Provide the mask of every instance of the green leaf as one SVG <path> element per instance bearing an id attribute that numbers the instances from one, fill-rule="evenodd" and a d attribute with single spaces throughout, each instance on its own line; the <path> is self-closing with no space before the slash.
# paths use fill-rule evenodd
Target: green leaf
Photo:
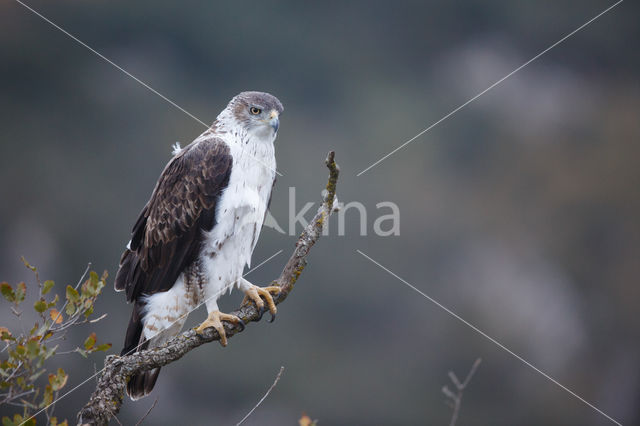
<path id="1" fill-rule="evenodd" d="M 100 281 L 98 287 L 96 291 L 96 297 L 101 294 L 102 289 L 105 285 L 104 281 Z"/>
<path id="2" fill-rule="evenodd" d="M 112 347 L 112 344 L 110 343 L 104 343 L 106 344 L 101 344 L 94 348 L 94 351 L 106 351 Z"/>
<path id="3" fill-rule="evenodd" d="M 8 328 L 0 326 L 0 340 L 8 342 L 14 340 L 16 339 L 14 338 L 13 338 Z"/>
<path id="4" fill-rule="evenodd" d="M 65 419 L 63 422 L 59 423 L 56 417 L 52 417 L 50 420 L 50 425 L 53 426 L 68 426 L 68 421 Z"/>
<path id="5" fill-rule="evenodd" d="M 53 402 L 53 393 L 52 386 L 50 385 L 46 385 L 45 390 L 43 396 L 43 400 L 40 405 L 41 409 L 42 408 L 49 405 Z M 51 374 L 50 377 L 52 376 Z"/>
<path id="6" fill-rule="evenodd" d="M 75 313 L 76 309 L 76 307 L 74 303 L 70 302 L 67 306 L 65 310 L 67 316 L 71 316 Z"/>
<path id="7" fill-rule="evenodd" d="M 37 300 L 34 305 L 34 309 L 39 313 L 40 313 L 44 312 L 47 308 L 47 305 L 44 299 Z"/>
<path id="8" fill-rule="evenodd" d="M 25 378 L 21 376 L 20 376 L 16 378 L 16 382 L 18 386 L 20 386 L 21 389 L 26 389 L 26 385 L 27 386 Z"/>
<path id="9" fill-rule="evenodd" d="M 7 282 L 4 282 L 0 283 L 0 291 L 5 298 L 6 299 L 10 302 L 15 302 L 15 294 L 11 286 Z"/>
<path id="10" fill-rule="evenodd" d="M 83 284 L 82 289 L 82 295 L 86 297 L 94 298 L 99 295 L 101 290 L 105 286 L 104 280 L 100 279 L 95 271 L 91 271 L 89 279 Z"/>
<path id="11" fill-rule="evenodd" d="M 19 426 L 23 417 L 18 414 L 14 414 L 14 420 L 12 420 L 7 416 L 3 416 L 2 419 L 2 425 L 5 426 Z"/>
<path id="12" fill-rule="evenodd" d="M 17 286 L 15 290 L 15 303 L 20 303 L 24 300 L 26 293 L 26 285 L 24 282 L 20 282 Z"/>
<path id="13" fill-rule="evenodd" d="M 51 417 L 50 420 L 50 426 L 68 426 L 68 423 L 66 419 L 60 423 L 58 421 L 56 417 Z"/>
<path id="14" fill-rule="evenodd" d="M 42 294 L 42 295 L 46 295 L 51 289 L 54 285 L 55 284 L 54 281 L 50 280 L 46 280 L 43 285 Z"/>
<path id="15" fill-rule="evenodd" d="M 66 298 L 71 302 L 77 302 L 80 298 L 78 291 L 69 285 L 68 285 L 66 289 Z"/>
<path id="16" fill-rule="evenodd" d="M 35 426 L 36 424 L 35 419 L 26 419 L 19 414 L 15 414 L 12 421 L 9 417 L 5 416 L 2 417 L 2 426 Z"/>
<path id="17" fill-rule="evenodd" d="M 91 333 L 84 343 L 84 348 L 87 350 L 91 350 L 94 346 L 96 342 L 97 338 L 95 333 Z"/>
<path id="18" fill-rule="evenodd" d="M 37 339 L 33 340 L 30 340 L 27 344 L 27 357 L 31 360 L 32 360 L 37 357 L 40 353 L 40 345 L 39 341 Z"/>
<path id="19" fill-rule="evenodd" d="M 85 311 L 84 316 L 85 314 L 85 318 L 87 318 L 92 314 L 94 310 L 93 306 L 89 306 Z"/>
<path id="20" fill-rule="evenodd" d="M 23 356 L 26 354 L 26 350 L 25 346 L 21 345 L 17 345 L 15 349 L 15 351 L 18 355 Z"/>
<path id="21" fill-rule="evenodd" d="M 49 375 L 49 382 L 53 391 L 57 391 L 63 388 L 68 380 L 68 376 L 62 368 L 58 368 L 57 373 Z"/>

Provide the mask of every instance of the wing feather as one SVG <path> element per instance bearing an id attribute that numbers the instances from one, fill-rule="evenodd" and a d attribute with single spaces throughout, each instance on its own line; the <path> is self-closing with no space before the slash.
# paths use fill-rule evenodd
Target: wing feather
<path id="1" fill-rule="evenodd" d="M 161 175 L 149 201 L 142 211 L 132 230 L 132 238 L 128 249 L 123 253 L 115 282 L 115 290 L 126 290 L 127 301 L 135 301 L 141 296 L 169 290 L 183 270 L 197 258 L 203 243 L 203 231 L 210 231 L 216 222 L 216 206 L 220 196 L 228 184 L 233 162 L 227 144 L 218 139 L 211 139 L 192 144 L 184 149 L 168 163 Z"/>

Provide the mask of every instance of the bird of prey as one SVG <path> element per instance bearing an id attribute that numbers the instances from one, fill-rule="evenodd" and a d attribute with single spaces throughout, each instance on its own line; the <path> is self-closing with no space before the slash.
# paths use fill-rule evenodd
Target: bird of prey
<path id="1" fill-rule="evenodd" d="M 131 239 L 120 260 L 120 266 L 114 283 L 116 291 L 125 291 L 127 301 L 134 303 L 122 355 L 161 345 L 180 332 L 189 313 L 202 303 L 206 304 L 209 317 L 195 330 L 200 333 L 212 326 L 219 332 L 221 345 L 226 346 L 227 342 L 222 320 L 243 325 L 239 317 L 219 312 L 217 300 L 224 293 L 238 287 L 262 310 L 266 304 L 272 315 L 277 311 L 271 295 L 278 292 L 278 287 L 257 287 L 242 277 L 245 265 L 250 266 L 251 256 L 259 236 L 268 207 L 275 179 L 275 162 L 274 144 L 283 107 L 277 97 L 261 92 L 242 92 L 233 98 L 208 130 L 184 148 L 176 147 L 173 155 L 160 176 L 150 199 L 142 210 L 132 230 Z M 153 388 L 159 373 L 158 368 L 132 376 L 126 390 L 133 401 L 147 395 Z"/>

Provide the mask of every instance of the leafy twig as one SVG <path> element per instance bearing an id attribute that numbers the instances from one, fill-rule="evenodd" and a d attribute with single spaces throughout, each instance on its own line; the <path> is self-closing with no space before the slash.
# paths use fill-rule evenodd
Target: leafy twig
<path id="1" fill-rule="evenodd" d="M 105 284 L 106 273 L 101 278 L 91 270 L 90 277 L 82 284 L 88 268 L 80 279 L 75 287 L 67 286 L 65 296 L 66 301 L 60 311 L 56 309 L 60 300 L 57 294 L 51 299 L 50 292 L 56 283 L 50 280 L 42 282 L 37 269 L 22 258 L 24 265 L 34 273 L 37 286 L 36 300 L 32 307 L 38 316 L 38 320 L 30 330 L 21 333 L 11 332 L 7 327 L 0 327 L 0 339 L 7 343 L 2 352 L 7 354 L 0 364 L 0 374 L 4 393 L 0 395 L 0 405 L 20 406 L 24 409 L 14 415 L 12 420 L 9 416 L 2 416 L 2 425 L 32 425 L 36 423 L 32 416 L 32 412 L 44 413 L 47 423 L 65 425 L 67 421 L 59 422 L 52 416 L 59 392 L 67 384 L 68 376 L 61 367 L 54 371 L 48 371 L 51 357 L 65 352 L 57 352 L 58 346 L 56 341 L 64 338 L 67 329 L 73 326 L 89 322 L 96 300 Z M 17 312 L 23 307 L 28 286 L 23 282 L 13 286 L 4 281 L 0 285 L 1 296 L 12 304 L 12 308 Z M 96 338 L 93 332 L 86 342 L 84 349 L 75 349 L 84 355 L 97 351 L 108 349 L 110 344 L 96 345 Z"/>

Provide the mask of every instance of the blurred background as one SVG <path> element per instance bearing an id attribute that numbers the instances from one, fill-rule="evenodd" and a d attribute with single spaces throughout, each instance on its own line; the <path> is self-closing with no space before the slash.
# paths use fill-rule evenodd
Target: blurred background
<path id="1" fill-rule="evenodd" d="M 335 149 L 342 173 L 337 192 L 342 202 L 359 201 L 367 207 L 367 236 L 360 236 L 360 218 L 355 210 L 346 211 L 346 236 L 337 236 L 337 220 L 311 253 L 308 266 L 274 323 L 254 323 L 225 349 L 210 343 L 163 370 L 152 396 L 134 403 L 127 399 L 118 417 L 124 425 L 135 424 L 158 399 L 145 424 L 235 424 L 252 408 L 284 365 L 283 379 L 246 425 L 294 425 L 303 412 L 325 424 L 448 424 L 451 412 L 441 391 L 450 369 L 463 377 L 477 357 L 484 359 L 465 393 L 459 425 L 605 425 L 611 422 L 357 253 L 357 248 L 499 341 L 623 424 L 640 424 L 640 285 L 640 83 L 638 3 L 623 3 L 359 178 L 357 173 L 612 4 L 606 1 L 556 1 L 368 2 L 36 1 L 28 4 L 208 124 L 240 90 L 263 90 L 277 95 L 285 106 L 276 148 L 280 172 L 270 210 L 285 231 L 289 220 L 289 187 L 296 187 L 296 208 L 318 200 L 327 175 L 323 162 L 328 150 Z M 189 143 L 205 128 L 12 0 L 0 3 L 0 281 L 34 281 L 19 259 L 23 255 L 60 286 L 76 282 L 89 261 L 97 271 L 108 270 L 113 278 L 130 229 L 168 159 L 173 142 Z M 95 310 L 109 316 L 93 327 L 101 341 L 114 342 L 110 353 L 119 353 L 131 308 L 110 281 Z M 258 285 L 277 277 L 297 238 L 265 227 L 253 258 L 256 265 L 282 248 L 283 253 L 247 277 Z M 102 366 L 102 354 L 88 360 L 71 353 L 60 358 L 73 387 Z M 382 201 L 396 202 L 400 210 L 400 236 L 374 236 L 374 220 L 389 211 L 375 206 Z M 92 380 L 59 403 L 56 414 L 73 420 L 95 386 Z M 5 302 L 0 320 L 11 329 L 21 329 Z M 224 299 L 222 309 L 232 310 L 242 298 L 237 293 Z M 83 340 L 89 329 L 69 336 L 68 346 Z M 191 315 L 190 324 L 200 323 L 207 313 L 202 309 Z"/>

